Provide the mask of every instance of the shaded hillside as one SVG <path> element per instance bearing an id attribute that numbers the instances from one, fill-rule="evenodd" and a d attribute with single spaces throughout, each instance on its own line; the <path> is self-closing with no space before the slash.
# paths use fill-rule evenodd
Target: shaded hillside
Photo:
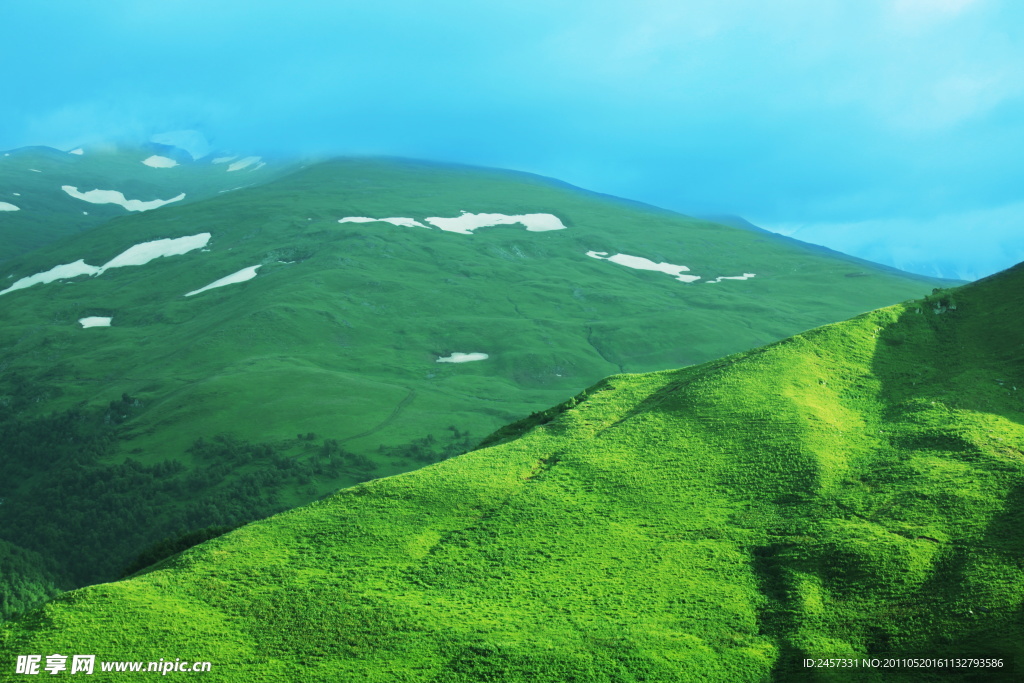
<path id="1" fill-rule="evenodd" d="M 73 591 L 3 631 L 2 649 L 11 653 L 66 651 L 96 653 L 99 659 L 153 660 L 180 653 L 214 663 L 209 680 L 406 681 L 755 681 L 806 678 L 825 681 L 1018 680 L 1024 639 L 1024 452 L 1024 266 L 985 280 L 797 335 L 775 344 L 681 370 L 609 377 L 560 407 L 503 429 L 488 447 L 421 470 L 356 486 L 314 504 L 253 524 L 193 548 L 130 580 Z M 1003 667 L 971 670 L 804 671 L 804 657 L 997 657 Z"/>
<path id="2" fill-rule="evenodd" d="M 183 151 L 169 146 L 152 144 L 140 147 L 91 146 L 66 152 L 47 147 L 28 147 L 11 150 L 0 155 L 0 263 L 66 237 L 95 228 L 112 219 L 128 215 L 134 211 L 112 201 L 116 195 L 79 197 L 63 188 L 73 188 L 79 195 L 98 190 L 120 193 L 124 200 L 139 202 L 143 210 L 156 210 L 162 202 L 189 203 L 243 187 L 261 184 L 297 169 L 300 163 L 273 161 L 268 164 L 253 156 L 255 161 L 243 167 L 238 161 L 245 157 L 211 156 L 196 161 Z"/>

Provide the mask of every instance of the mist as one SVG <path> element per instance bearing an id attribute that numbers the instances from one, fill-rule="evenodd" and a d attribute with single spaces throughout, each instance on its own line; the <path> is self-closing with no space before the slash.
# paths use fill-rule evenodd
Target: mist
<path id="1" fill-rule="evenodd" d="M 379 2 L 372 6 L 299 0 L 288 2 L 67 2 L 45 1 L 5 7 L 5 92 L 0 105 L 0 149 L 42 144 L 62 149 L 104 142 L 139 143 L 169 131 L 199 131 L 195 149 L 284 155 L 381 154 L 519 169 L 689 214 L 738 214 L 760 226 L 914 272 L 973 280 L 1024 260 L 1021 154 L 1024 143 L 1024 50 L 1007 29 L 1024 19 L 1021 6 L 998 0 L 733 1 L 663 2 Z"/>

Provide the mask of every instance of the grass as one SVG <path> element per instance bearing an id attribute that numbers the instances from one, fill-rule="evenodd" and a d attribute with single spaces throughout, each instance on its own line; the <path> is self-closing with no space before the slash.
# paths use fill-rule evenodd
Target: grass
<path id="1" fill-rule="evenodd" d="M 208 159 L 192 162 L 189 157 L 153 145 L 149 148 L 91 148 L 82 155 L 72 155 L 47 147 L 20 148 L 0 157 L 0 200 L 14 204 L 20 210 L 0 213 L 0 264 L 66 237 L 91 230 L 111 220 L 129 214 L 124 208 L 111 204 L 94 204 L 70 197 L 60 187 L 70 185 L 84 192 L 94 189 L 122 191 L 128 199 L 170 199 L 183 192 L 187 195 L 182 203 L 212 197 L 245 184 L 262 184 L 296 169 L 296 163 L 272 162 L 258 171 L 243 170 L 228 173 L 226 164 L 212 165 Z M 181 164 L 171 169 L 155 169 L 144 166 L 141 161 L 154 153 L 177 156 Z"/>
<path id="2" fill-rule="evenodd" d="M 504 429 L 479 450 L 416 471 L 365 483 L 201 544 L 129 580 L 69 592 L 3 630 L 2 648 L 9 653 L 89 652 L 108 660 L 184 657 L 214 662 L 210 680 L 407 681 L 678 681 L 851 680 L 849 671 L 803 669 L 803 658 L 981 657 L 1002 659 L 999 669 L 858 669 L 855 681 L 1017 680 L 1022 662 L 1024 583 L 1020 526 L 1024 512 L 1024 347 L 1021 342 L 1024 266 L 974 284 L 872 312 L 762 347 L 683 369 L 608 377 L 569 402 Z"/>
<path id="3" fill-rule="evenodd" d="M 0 495 L 17 508 L 0 510 L 0 520 L 22 519 L 26 508 L 52 515 L 44 525 L 62 526 L 62 508 L 47 505 L 84 466 L 94 479 L 135 477 L 130 460 L 166 490 L 204 472 L 187 451 L 196 440 L 222 435 L 272 448 L 304 468 L 317 464 L 295 435 L 315 433 L 318 448 L 329 438 L 376 464 L 376 470 L 277 478 L 276 500 L 260 491 L 257 511 L 179 515 L 183 506 L 216 507 L 242 476 L 271 477 L 279 466 L 273 458 L 256 457 L 242 468 L 223 467 L 221 486 L 204 487 L 179 506 L 156 505 L 159 497 L 150 487 L 116 501 L 147 521 L 129 533 L 113 523 L 98 525 L 97 538 L 74 557 L 23 534 L 28 549 L 59 560 L 65 572 L 62 588 L 79 586 L 82 574 L 118 561 L 125 566 L 145 547 L 173 533 L 237 523 L 312 500 L 366 478 L 407 472 L 425 464 L 415 445 L 433 436 L 436 456 L 469 438 L 478 440 L 507 424 L 565 400 L 607 375 L 692 365 L 771 342 L 806 329 L 930 291 L 938 282 L 807 248 L 781 237 L 741 230 L 599 195 L 527 174 L 394 160 L 344 159 L 309 166 L 266 184 L 137 215 L 122 216 L 2 264 L 0 280 L 9 281 L 80 259 L 100 265 L 137 242 L 211 232 L 210 251 L 158 259 L 144 266 L 113 269 L 100 277 L 26 288 L 0 297 L 0 347 L 5 349 L 0 385 L 17 374 L 28 386 L 17 420 L 31 421 L 132 397 L 140 406 L 117 430 L 115 447 L 87 464 L 63 461 L 31 481 L 0 481 Z M 461 211 L 514 213 L 552 212 L 568 226 L 566 230 L 534 233 L 513 225 L 483 229 L 473 236 L 383 224 L 338 224 L 344 216 L 455 216 Z M 752 280 L 685 284 L 661 273 L 638 271 L 585 256 L 592 249 L 687 265 L 705 278 L 754 272 Z M 182 295 L 244 267 L 263 264 L 256 279 L 186 298 Z M 459 365 L 434 362 L 453 352 L 486 352 L 489 360 Z M 81 330 L 76 320 L 89 315 L 112 316 L 112 327 Z M 95 570 L 92 582 L 117 576 Z M 155 174 L 188 169 L 144 169 Z"/>

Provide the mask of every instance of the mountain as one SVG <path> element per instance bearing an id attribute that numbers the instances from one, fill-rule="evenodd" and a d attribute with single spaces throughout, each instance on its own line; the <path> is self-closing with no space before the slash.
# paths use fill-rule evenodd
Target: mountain
<path id="1" fill-rule="evenodd" d="M 0 499 L 0 538 L 36 559 L 37 584 L 16 602 L 24 608 L 48 585 L 66 588 L 115 579 L 138 558 L 189 539 L 300 505 L 364 480 L 405 472 L 465 451 L 499 427 L 565 400 L 604 376 L 701 363 L 928 291 L 944 283 L 819 253 L 791 240 L 744 231 L 593 193 L 529 174 L 397 160 L 343 159 L 302 167 L 264 184 L 118 217 L 0 264 Z"/>
<path id="2" fill-rule="evenodd" d="M 141 147 L 85 146 L 66 152 L 47 147 L 28 147 L 7 151 L 0 158 L 0 263 L 66 236 L 91 229 L 112 219 L 136 212 L 153 210 L 169 203 L 186 203 L 214 196 L 240 187 L 263 183 L 297 168 L 299 164 L 226 154 L 197 160 L 184 151 L 169 145 L 153 144 Z"/>
<path id="3" fill-rule="evenodd" d="M 150 660 L 177 655 L 212 663 L 209 680 L 550 681 L 976 680 L 1015 681 L 1024 662 L 1024 329 L 1024 265 L 981 281 L 812 330 L 763 347 L 683 369 L 608 377 L 563 404 L 496 431 L 480 449 L 413 472 L 356 485 L 322 501 L 254 523 L 176 555 L 126 581 L 77 589 L 3 629 L 3 649 L 9 653 L 93 652 L 99 660 Z M 804 659 L 910 659 L 923 657 L 974 658 L 988 662 L 979 668 L 862 668 L 857 671 L 805 670 Z"/>

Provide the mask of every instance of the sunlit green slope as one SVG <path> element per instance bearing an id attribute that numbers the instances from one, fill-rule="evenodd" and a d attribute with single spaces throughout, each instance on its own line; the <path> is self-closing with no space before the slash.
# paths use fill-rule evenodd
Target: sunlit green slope
<path id="1" fill-rule="evenodd" d="M 93 653 L 101 660 L 177 658 L 212 661 L 211 681 L 618 681 L 911 680 L 950 680 L 937 670 L 803 671 L 803 658 L 964 656 L 1001 659 L 1002 668 L 956 672 L 953 680 L 1016 680 L 1024 661 L 1024 534 L 1024 266 L 981 282 L 830 325 L 748 352 L 680 370 L 608 377 L 568 403 L 501 430 L 482 449 L 409 473 L 358 485 L 317 503 L 255 523 L 187 551 L 130 580 L 86 588 L 64 595 L 2 632 L 8 671 L 16 654 Z"/>

